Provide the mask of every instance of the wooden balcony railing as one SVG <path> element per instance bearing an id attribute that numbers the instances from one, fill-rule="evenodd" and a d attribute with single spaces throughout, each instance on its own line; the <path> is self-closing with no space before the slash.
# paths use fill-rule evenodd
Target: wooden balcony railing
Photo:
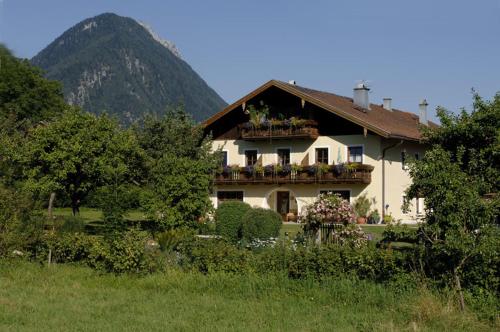
<path id="1" fill-rule="evenodd" d="M 225 185 L 232 184 L 236 185 L 245 184 L 305 184 L 319 183 L 340 184 L 367 184 L 371 183 L 371 173 L 374 167 L 370 165 L 361 164 L 349 165 L 351 166 L 337 165 L 331 165 L 327 166 L 327 171 L 324 166 L 322 171 L 318 167 L 312 166 L 305 166 L 302 170 L 285 172 L 283 171 L 276 172 L 272 171 L 256 172 L 247 167 L 243 168 L 228 168 L 223 172 L 216 174 L 214 181 L 215 185 Z"/>
<path id="2" fill-rule="evenodd" d="M 239 126 L 240 134 L 241 138 L 245 140 L 281 139 L 299 138 L 310 139 L 316 139 L 319 135 L 317 122 L 312 120 L 304 120 L 300 126 L 286 125 L 264 125 L 257 128 L 248 123 Z"/>

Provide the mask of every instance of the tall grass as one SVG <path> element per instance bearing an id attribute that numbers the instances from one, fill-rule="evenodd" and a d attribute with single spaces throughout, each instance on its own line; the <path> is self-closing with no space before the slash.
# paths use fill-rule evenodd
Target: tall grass
<path id="1" fill-rule="evenodd" d="M 0 331 L 7 331 L 136 331 L 141 330 L 166 331 L 222 331 L 226 330 L 245 331 L 269 330 L 296 331 L 467 331 L 489 330 L 493 327 L 480 322 L 470 314 L 462 314 L 445 298 L 440 298 L 428 291 L 422 290 L 399 290 L 390 286 L 346 279 L 317 281 L 309 280 L 292 280 L 280 275 L 269 276 L 216 274 L 206 275 L 173 270 L 163 274 L 155 274 L 142 277 L 123 275 L 100 274 L 88 268 L 66 265 L 55 265 L 48 268 L 30 263 L 12 263 L 0 262 Z"/>

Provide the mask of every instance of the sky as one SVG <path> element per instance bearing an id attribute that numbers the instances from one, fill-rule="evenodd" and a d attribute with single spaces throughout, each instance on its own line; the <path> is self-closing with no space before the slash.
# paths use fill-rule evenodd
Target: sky
<path id="1" fill-rule="evenodd" d="M 352 97 L 352 89 L 357 82 L 364 80 L 370 87 L 370 102 L 381 104 L 384 97 L 393 98 L 393 107 L 417 113 L 419 100 L 426 98 L 429 104 L 430 119 L 435 119 L 435 109 L 438 105 L 455 112 L 464 107 L 470 110 L 472 99 L 471 88 L 489 100 L 500 88 L 500 0 L 453 1 L 349 0 L 308 1 L 282 0 L 217 0 L 203 1 L 183 0 L 179 1 L 159 0 L 0 0 L 0 41 L 5 44 L 19 57 L 31 58 L 67 29 L 84 19 L 106 12 L 111 12 L 148 23 L 160 36 L 175 43 L 183 57 L 222 98 L 230 104 L 270 79 L 295 80 L 299 85 Z"/>

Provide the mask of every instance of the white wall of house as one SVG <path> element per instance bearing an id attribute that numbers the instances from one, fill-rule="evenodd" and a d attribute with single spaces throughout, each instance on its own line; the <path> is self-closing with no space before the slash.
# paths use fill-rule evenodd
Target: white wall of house
<path id="1" fill-rule="evenodd" d="M 291 162 L 301 164 L 305 159 L 309 165 L 315 163 L 315 148 L 329 148 L 329 164 L 336 164 L 347 161 L 347 147 L 355 145 L 363 146 L 363 163 L 375 166 L 371 176 L 371 183 L 367 185 L 358 184 L 354 185 L 303 184 L 277 185 L 246 185 L 242 186 L 228 185 L 215 188 L 211 198 L 215 208 L 217 204 L 217 190 L 240 190 L 244 192 L 244 201 L 254 206 L 274 208 L 273 193 L 279 190 L 288 190 L 296 197 L 299 213 L 303 206 L 315 200 L 321 190 L 333 189 L 338 190 L 351 190 L 351 203 L 360 195 L 366 192 L 369 198 L 376 197 L 376 207 L 381 213 L 384 209 L 382 202 L 382 149 L 389 143 L 379 136 L 373 135 L 348 135 L 344 136 L 321 136 L 314 140 L 297 139 L 293 140 L 252 141 L 236 140 L 215 140 L 212 148 L 227 151 L 228 157 L 228 165 L 236 164 L 240 166 L 245 166 L 245 149 L 257 149 L 263 165 L 277 163 L 277 148 L 290 148 L 291 152 L 290 156 Z M 387 151 L 386 156 L 385 201 L 389 206 L 386 212 L 405 222 L 414 222 L 418 220 L 418 216 L 416 212 L 416 202 L 413 202 L 413 207 L 410 212 L 404 214 L 401 208 L 405 189 L 412 183 L 407 171 L 403 169 L 401 161 L 401 152 L 406 150 L 407 156 L 414 156 L 417 152 L 421 158 L 425 148 L 417 143 L 405 142 L 403 144 Z M 423 200 L 420 199 L 420 210 L 423 211 Z"/>

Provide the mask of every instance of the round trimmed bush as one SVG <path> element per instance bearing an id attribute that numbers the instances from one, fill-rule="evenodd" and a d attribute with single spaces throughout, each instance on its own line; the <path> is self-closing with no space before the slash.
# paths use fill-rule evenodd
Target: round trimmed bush
<path id="1" fill-rule="evenodd" d="M 282 220 L 281 216 L 276 212 L 270 209 L 254 208 L 246 212 L 243 217 L 242 234 L 243 238 L 250 241 L 256 239 L 268 239 L 272 237 L 277 237 L 281 228 Z"/>
<path id="2" fill-rule="evenodd" d="M 236 242 L 241 239 L 242 223 L 243 216 L 252 209 L 250 205 L 246 203 L 239 201 L 228 201 L 220 204 L 220 206 L 215 210 L 216 233 L 224 237 L 233 242 Z"/>

